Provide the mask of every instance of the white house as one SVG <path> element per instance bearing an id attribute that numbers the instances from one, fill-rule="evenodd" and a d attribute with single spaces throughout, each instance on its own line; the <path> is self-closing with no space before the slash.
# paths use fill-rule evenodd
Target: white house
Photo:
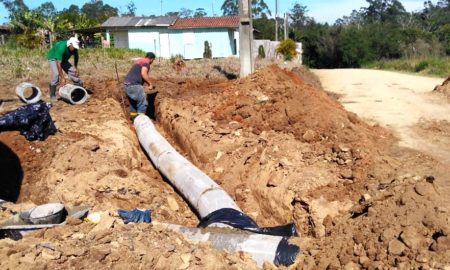
<path id="1" fill-rule="evenodd" d="M 121 48 L 141 49 L 144 51 L 153 51 L 160 57 L 170 58 L 171 56 L 180 55 L 187 59 L 203 58 L 204 46 L 206 40 L 211 48 L 213 57 L 226 57 L 238 55 L 239 33 L 239 17 L 235 16 L 190 18 L 179 18 L 167 16 L 161 16 L 159 17 L 111 17 L 101 25 L 106 31 L 107 40 L 113 39 L 114 47 Z"/>

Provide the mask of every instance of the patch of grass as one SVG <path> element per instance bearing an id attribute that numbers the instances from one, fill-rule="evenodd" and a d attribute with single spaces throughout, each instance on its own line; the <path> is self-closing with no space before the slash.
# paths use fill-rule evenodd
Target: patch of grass
<path id="1" fill-rule="evenodd" d="M 446 77 L 450 76 L 450 57 L 429 57 L 431 58 L 409 59 L 382 60 L 372 63 L 365 66 L 367 68 L 381 69 L 390 70 L 401 71 L 441 77 Z"/>
<path id="2" fill-rule="evenodd" d="M 107 59 L 108 58 L 117 60 L 122 59 L 124 59 L 136 57 L 143 57 L 145 56 L 145 52 L 141 50 L 137 49 L 133 49 L 113 48 L 94 48 L 90 49 L 80 49 L 80 58 L 92 58 L 90 57 L 98 58 L 102 57 Z"/>
<path id="3" fill-rule="evenodd" d="M 11 90 L 15 86 L 24 81 L 36 84 L 41 87 L 46 88 L 50 80 L 50 72 L 48 63 L 46 57 L 48 49 L 32 49 L 15 48 L 3 46 L 0 51 L 0 88 Z M 129 70 L 133 63 L 133 58 L 145 56 L 145 52 L 140 50 L 136 50 L 113 48 L 104 49 L 100 48 L 90 49 L 80 49 L 79 53 L 80 55 L 78 66 L 81 78 L 86 81 L 93 80 L 100 78 L 109 78 L 116 81 L 118 76 L 120 82 Z M 186 66 L 181 72 L 175 72 L 171 59 L 157 58 L 151 66 L 150 77 L 155 79 L 174 78 L 181 80 L 192 78 L 195 79 L 225 79 L 223 74 L 214 69 L 214 66 L 219 66 L 228 73 L 239 76 L 240 63 L 238 58 L 232 57 L 227 58 L 189 60 L 185 61 Z M 258 69 L 274 63 L 266 59 L 257 59 L 255 64 Z M 73 64 L 73 57 L 69 60 Z"/>
<path id="4" fill-rule="evenodd" d="M 424 70 L 429 66 L 429 62 L 425 60 L 421 61 L 415 66 L 415 72 L 420 72 Z"/>
<path id="5" fill-rule="evenodd" d="M 14 48 L 7 46 L 0 46 L 0 55 L 2 56 L 0 62 L 0 80 L 6 80 L 10 78 L 22 79 L 27 78 L 34 77 L 38 77 L 41 69 L 41 63 L 45 60 L 46 50 L 39 49 Z"/>

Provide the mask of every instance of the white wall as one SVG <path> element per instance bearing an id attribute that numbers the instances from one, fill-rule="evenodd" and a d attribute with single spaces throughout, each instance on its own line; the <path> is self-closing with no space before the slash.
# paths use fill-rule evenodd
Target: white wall
<path id="1" fill-rule="evenodd" d="M 265 54 L 267 59 L 273 59 L 277 58 L 282 59 L 282 56 L 277 55 L 276 50 L 276 48 L 280 42 L 279 41 L 261 40 L 254 40 L 253 43 L 254 48 L 253 51 L 253 57 L 256 58 L 258 57 L 258 49 L 261 44 L 264 48 Z M 300 43 L 296 43 L 297 59 L 293 59 L 301 64 L 302 64 L 302 43 L 298 42 Z"/>

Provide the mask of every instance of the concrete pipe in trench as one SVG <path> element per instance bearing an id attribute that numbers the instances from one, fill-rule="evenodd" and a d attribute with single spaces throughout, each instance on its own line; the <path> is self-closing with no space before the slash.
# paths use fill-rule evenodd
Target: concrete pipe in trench
<path id="1" fill-rule="evenodd" d="M 269 261 L 278 266 L 282 265 L 289 266 L 294 260 L 297 254 L 297 247 L 288 243 L 288 238 L 286 237 L 268 235 L 231 232 L 208 231 L 204 229 L 194 228 L 190 228 L 179 225 L 158 223 L 160 225 L 165 226 L 167 229 L 179 232 L 183 234 L 187 238 L 195 243 L 202 242 L 209 242 L 213 248 L 220 250 L 225 250 L 231 252 L 236 252 L 240 251 L 249 253 L 255 261 L 259 267 L 262 267 L 265 261 Z"/>
<path id="2" fill-rule="evenodd" d="M 41 100 L 42 93 L 39 87 L 27 82 L 23 82 L 17 86 L 15 91 L 18 96 L 19 96 L 21 100 L 28 104 L 32 104 L 36 103 Z"/>
<path id="3" fill-rule="evenodd" d="M 144 115 L 140 115 L 135 118 L 134 123 L 139 141 L 155 166 L 167 179 L 189 202 L 198 212 L 202 220 L 208 220 L 210 214 L 214 214 L 223 210 L 227 213 L 236 212 L 239 214 L 234 217 L 239 224 L 241 216 L 249 222 L 247 217 L 228 194 L 208 176 L 177 152 L 158 132 L 150 119 Z M 201 229 L 191 229 L 175 225 L 171 225 L 172 229 L 180 231 L 192 240 L 211 242 L 214 247 L 231 251 L 244 251 L 250 253 L 260 267 L 264 261 L 270 261 L 278 265 L 290 265 L 294 262 L 296 255 L 300 252 L 299 247 L 288 243 L 288 237 L 261 234 L 217 233 L 202 233 Z M 208 226 L 228 227 L 228 223 L 219 222 L 210 222 Z"/>
<path id="4" fill-rule="evenodd" d="M 89 96 L 87 92 L 83 87 L 70 84 L 67 84 L 60 88 L 59 89 L 59 94 L 61 98 L 68 102 L 72 104 L 77 105 L 85 103 Z"/>
<path id="5" fill-rule="evenodd" d="M 157 169 L 170 181 L 198 212 L 201 218 L 205 217 L 219 209 L 230 208 L 242 212 L 230 196 L 218 185 L 209 177 L 176 151 L 158 132 L 150 119 L 144 115 L 140 115 L 135 118 L 134 123 L 140 143 L 150 158 Z"/>

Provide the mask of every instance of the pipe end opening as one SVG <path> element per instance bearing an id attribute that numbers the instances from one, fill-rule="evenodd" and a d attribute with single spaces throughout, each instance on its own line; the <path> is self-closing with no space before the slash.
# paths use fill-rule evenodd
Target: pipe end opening
<path id="1" fill-rule="evenodd" d="M 76 88 L 70 93 L 70 97 L 73 102 L 78 104 L 79 102 L 83 103 L 87 97 L 86 98 L 87 93 L 84 89 L 80 88 Z"/>

